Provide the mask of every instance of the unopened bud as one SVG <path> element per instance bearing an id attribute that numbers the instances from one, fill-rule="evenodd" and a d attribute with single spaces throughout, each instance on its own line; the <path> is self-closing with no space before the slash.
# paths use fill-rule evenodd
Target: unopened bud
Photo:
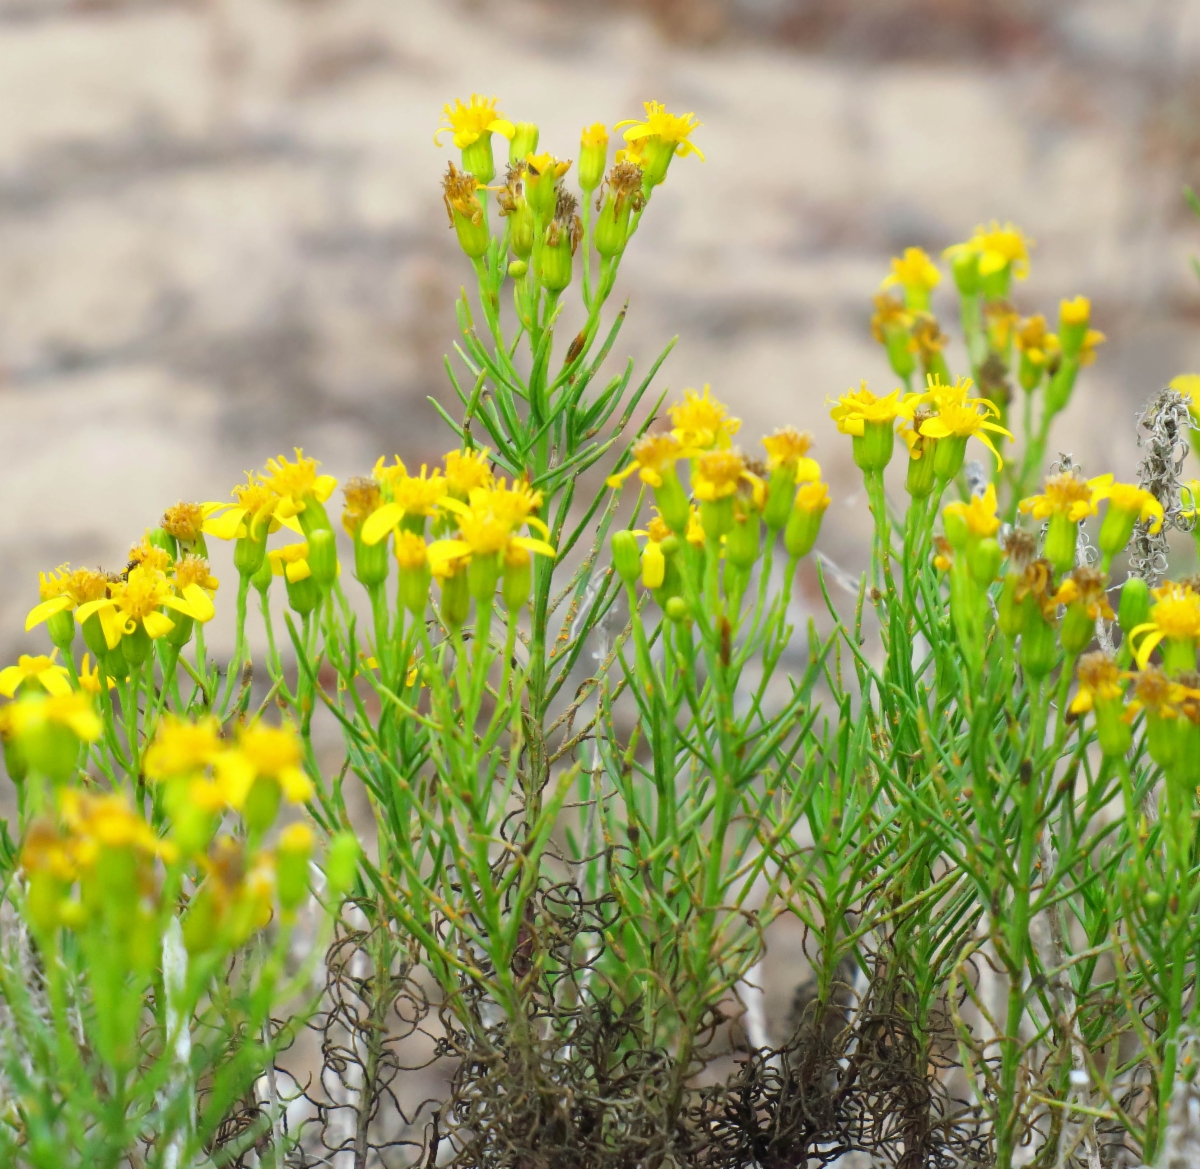
<path id="1" fill-rule="evenodd" d="M 614 566 L 618 574 L 625 583 L 631 585 L 636 582 L 640 571 L 638 542 L 632 531 L 622 530 L 613 534 L 611 543 Z"/>
<path id="2" fill-rule="evenodd" d="M 298 822 L 290 825 L 281 833 L 276 855 L 276 883 L 280 903 L 285 911 L 295 910 L 303 901 L 308 894 L 308 868 L 314 845 L 313 831 L 306 823 Z"/>

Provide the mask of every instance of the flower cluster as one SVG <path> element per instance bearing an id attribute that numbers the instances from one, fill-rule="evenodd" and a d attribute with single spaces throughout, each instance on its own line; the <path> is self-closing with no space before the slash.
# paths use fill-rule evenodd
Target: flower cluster
<path id="1" fill-rule="evenodd" d="M 762 526 L 773 540 L 781 531 L 791 566 L 812 549 L 831 498 L 817 462 L 808 455 L 812 440 L 810 434 L 786 427 L 763 439 L 766 461 L 749 461 L 732 443 L 742 424 L 706 388 L 701 392 L 686 390 L 682 401 L 668 408 L 671 430 L 646 434 L 630 447 L 631 463 L 608 479 L 609 487 L 619 488 L 634 474 L 655 493 L 656 511 L 646 529 L 618 532 L 613 539 L 614 566 L 631 587 L 639 578 L 673 620 L 686 619 L 698 602 L 708 556 L 724 563 L 723 581 L 726 598 L 735 614 L 754 567 L 763 554 Z M 690 497 L 678 474 L 681 463 L 687 463 Z M 639 536 L 647 540 L 639 553 Z"/>

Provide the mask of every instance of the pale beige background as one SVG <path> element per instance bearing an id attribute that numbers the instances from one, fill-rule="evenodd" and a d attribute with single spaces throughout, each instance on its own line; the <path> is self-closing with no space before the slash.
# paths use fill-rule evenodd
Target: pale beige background
<path id="1" fill-rule="evenodd" d="M 622 349 L 644 364 L 669 335 L 682 335 L 664 375 L 673 388 L 708 381 L 746 416 L 748 437 L 787 421 L 814 429 L 836 492 L 822 546 L 851 563 L 862 510 L 844 441 L 831 434 L 823 401 L 864 377 L 885 390 L 892 380 L 868 333 L 869 304 L 891 253 L 912 242 L 939 250 L 988 217 L 1015 218 L 1037 241 L 1033 278 L 1018 289 L 1021 309 L 1052 308 L 1060 295 L 1086 291 L 1111 342 L 1081 382 L 1058 442 L 1094 471 L 1133 472 L 1131 421 L 1136 405 L 1173 373 L 1200 364 L 1198 283 L 1187 262 L 1200 238 L 1179 191 L 1196 177 L 1200 0 L 860 0 L 633 0 L 629 3 L 502 0 L 0 0 L 0 642 L 5 658 L 42 640 L 20 634 L 20 619 L 36 597 L 36 571 L 64 560 L 121 567 L 127 545 L 178 498 L 222 498 L 243 469 L 301 443 L 341 477 L 366 470 L 379 453 L 435 457 L 444 437 L 425 395 L 447 396 L 440 358 L 453 342 L 452 297 L 468 271 L 446 228 L 437 181 L 449 154 L 431 142 L 442 101 L 476 90 L 500 96 L 509 115 L 540 121 L 547 146 L 573 157 L 582 123 L 632 116 L 648 96 L 697 112 L 708 162 L 678 160 L 627 259 L 622 289 L 634 302 Z"/>

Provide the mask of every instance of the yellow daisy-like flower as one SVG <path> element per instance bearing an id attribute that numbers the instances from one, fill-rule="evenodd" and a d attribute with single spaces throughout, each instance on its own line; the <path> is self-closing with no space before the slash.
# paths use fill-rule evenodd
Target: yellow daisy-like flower
<path id="1" fill-rule="evenodd" d="M 166 573 L 171 569 L 173 559 L 170 553 L 164 549 L 152 544 L 147 533 L 139 543 L 131 546 L 128 559 L 129 567 L 142 566 L 150 570 Z"/>
<path id="2" fill-rule="evenodd" d="M 226 748 L 226 743 L 221 739 L 218 720 L 212 715 L 193 722 L 168 713 L 144 756 L 145 775 L 152 780 L 161 780 L 203 771 L 212 765 Z"/>
<path id="3" fill-rule="evenodd" d="M 510 487 L 502 479 L 494 488 L 474 488 L 467 504 L 447 497 L 445 507 L 454 513 L 459 533 L 458 538 L 436 541 L 428 550 L 429 561 L 436 573 L 439 562 L 474 557 L 485 557 L 518 549 L 554 558 L 557 552 L 547 540 L 515 535 L 516 530 L 526 523 L 545 536 L 549 535 L 546 525 L 531 513 L 541 504 L 542 495 L 519 480 Z"/>
<path id="4" fill-rule="evenodd" d="M 609 134 L 606 124 L 597 122 L 583 129 L 581 137 L 581 145 L 583 149 L 608 146 Z"/>
<path id="5" fill-rule="evenodd" d="M 1091 480 L 1094 501 L 1107 500 L 1111 508 L 1136 515 L 1141 522 L 1150 522 L 1149 533 L 1156 534 L 1161 530 L 1164 519 L 1164 511 L 1162 505 L 1152 493 L 1136 485 L 1114 482 L 1113 474 L 1106 474 Z"/>
<path id="6" fill-rule="evenodd" d="M 1062 582 L 1055 596 L 1056 603 L 1063 605 L 1083 604 L 1089 618 L 1093 621 L 1102 616 L 1111 621 L 1115 616 L 1108 601 L 1104 574 L 1098 570 L 1087 566 L 1079 566 Z"/>
<path id="7" fill-rule="evenodd" d="M 1091 712 L 1097 702 L 1120 701 L 1124 698 L 1123 676 L 1116 662 L 1108 654 L 1097 652 L 1082 656 L 1079 660 L 1077 674 L 1079 685 L 1078 693 L 1069 708 L 1072 713 L 1080 714 Z"/>
<path id="8" fill-rule="evenodd" d="M 350 478 L 343 486 L 345 501 L 342 518 L 343 528 L 352 539 L 367 518 L 382 506 L 383 501 L 380 485 L 375 478 L 359 477 Z"/>
<path id="9" fill-rule="evenodd" d="M 237 753 L 252 768 L 255 777 L 278 780 L 286 798 L 295 803 L 301 803 L 311 799 L 314 791 L 312 782 L 301 767 L 303 753 L 300 741 L 293 728 L 286 726 L 274 727 L 256 721 L 242 729 L 237 738 Z"/>
<path id="10" fill-rule="evenodd" d="M 63 565 L 53 573 L 39 573 L 39 592 L 41 600 L 27 615 L 25 625 L 26 632 L 58 613 L 74 610 L 79 606 L 107 595 L 109 580 L 102 572 L 86 569 L 70 570 L 68 565 Z"/>
<path id="11" fill-rule="evenodd" d="M 1049 330 L 1045 317 L 1041 314 L 1037 314 L 1021 321 L 1015 335 L 1016 349 L 1036 365 L 1044 365 L 1061 350 L 1057 336 Z"/>
<path id="12" fill-rule="evenodd" d="M 820 468 L 817 461 L 806 456 L 813 442 L 811 433 L 798 431 L 791 427 L 785 427 L 762 439 L 762 443 L 767 452 L 767 470 L 773 472 L 778 466 L 792 469 L 796 482 L 812 481 L 820 478 Z"/>
<path id="13" fill-rule="evenodd" d="M 111 583 L 109 597 L 91 602 L 76 609 L 76 620 L 81 624 L 94 613 L 98 613 L 110 649 L 115 649 L 122 635 L 133 633 L 140 624 L 151 639 L 160 638 L 174 628 L 174 622 L 159 610 L 166 607 L 202 623 L 211 620 L 215 613 L 211 598 L 201 584 L 189 583 L 180 597 L 174 593 L 170 579 L 163 573 L 139 565 L 130 571 L 126 580 Z"/>
<path id="14" fill-rule="evenodd" d="M 1135 644 L 1135 659 L 1140 669 L 1145 669 L 1150 655 L 1162 640 L 1185 642 L 1200 639 L 1200 595 L 1185 585 L 1169 582 L 1151 591 L 1156 600 L 1149 613 L 1149 620 L 1130 631 L 1131 643 Z"/>
<path id="15" fill-rule="evenodd" d="M 57 654 L 56 650 L 50 655 L 20 655 L 17 664 L 0 669 L 0 695 L 11 698 L 21 689 L 40 689 L 53 696 L 69 695 L 72 691 L 68 669 L 55 661 Z"/>
<path id="16" fill-rule="evenodd" d="M 307 579 L 312 575 L 308 561 L 309 547 L 307 542 L 299 542 L 269 550 L 268 557 L 273 574 L 285 577 L 289 582 L 294 583 Z"/>
<path id="17" fill-rule="evenodd" d="M 954 245 L 944 253 L 951 261 L 966 253 L 976 253 L 979 258 L 979 272 L 983 277 L 1002 271 L 1009 266 L 1015 278 L 1024 279 L 1028 274 L 1028 255 L 1034 241 L 1026 239 L 1021 230 L 1010 222 L 1001 225 L 994 219 L 989 226 L 979 226 L 971 239 L 964 244 Z"/>
<path id="18" fill-rule="evenodd" d="M 759 505 L 766 488 L 760 478 L 749 471 L 741 454 L 733 449 L 719 449 L 701 453 L 696 457 L 692 469 L 691 482 L 694 496 L 699 501 L 711 503 L 735 494 L 741 481 L 752 485 Z"/>
<path id="19" fill-rule="evenodd" d="M 281 509 L 282 498 L 265 482 L 250 471 L 246 483 L 235 486 L 231 492 L 235 503 L 215 502 L 203 504 L 207 516 L 202 525 L 202 533 L 224 540 L 241 539 L 251 535 L 260 539 L 262 534 L 275 532 L 282 525 L 296 531 L 301 530 L 293 514 L 286 514 L 287 508 Z M 260 534 L 260 530 L 265 524 L 265 533 Z"/>
<path id="20" fill-rule="evenodd" d="M 1047 520 L 1056 515 L 1062 515 L 1072 522 L 1079 522 L 1089 515 L 1096 514 L 1096 502 L 1104 497 L 1096 492 L 1104 490 L 1106 477 L 1102 476 L 1086 481 L 1068 471 L 1050 477 L 1045 482 L 1043 494 L 1029 497 L 1020 502 L 1019 510 L 1038 520 Z"/>
<path id="21" fill-rule="evenodd" d="M 92 665 L 89 653 L 84 653 L 79 669 L 79 685 L 82 692 L 98 697 L 102 692 L 102 688 L 98 663 Z M 112 677 L 107 677 L 107 689 L 112 690 L 117 685 Z"/>
<path id="22" fill-rule="evenodd" d="M 497 109 L 498 99 L 472 94 L 467 105 L 456 99 L 453 105 L 447 104 L 443 107 L 443 117 L 446 123 L 437 130 L 434 136 L 434 143 L 440 145 L 441 134 L 452 133 L 455 147 L 463 150 L 475 143 L 486 133 L 496 133 L 507 139 L 511 140 L 515 133 L 515 126 L 508 120 L 502 117 Z"/>
<path id="23" fill-rule="evenodd" d="M 527 154 L 524 160 L 524 165 L 527 181 L 532 185 L 543 178 L 548 178 L 552 184 L 565 175 L 571 166 L 571 160 L 562 160 L 547 152 Z"/>
<path id="24" fill-rule="evenodd" d="M 886 345 L 888 341 L 888 331 L 907 330 L 913 325 L 914 317 L 901 299 L 887 293 L 880 293 L 874 297 L 874 313 L 871 319 L 872 336 L 879 344 Z M 908 350 L 916 352 L 916 343 L 909 341 Z"/>
<path id="25" fill-rule="evenodd" d="M 457 498 L 467 499 L 471 490 L 481 487 L 490 487 L 493 482 L 493 474 L 489 465 L 487 448 L 448 451 L 444 458 L 444 471 L 447 493 Z"/>
<path id="26" fill-rule="evenodd" d="M 448 485 L 440 470 L 435 468 L 431 473 L 425 464 L 417 475 L 409 475 L 402 461 L 397 458 L 392 466 L 386 466 L 382 457 L 377 463 L 373 473 L 391 499 L 377 510 L 363 523 L 360 533 L 363 542 L 372 545 L 379 543 L 407 516 L 426 517 L 436 512 L 440 504 L 447 496 Z"/>
<path id="27" fill-rule="evenodd" d="M 64 692 L 52 693 L 47 696 L 27 697 L 5 708 L 6 734 L 19 736 L 47 723 L 51 723 L 66 727 L 82 742 L 95 742 L 103 732 L 103 725 L 96 712 L 90 695 L 68 689 Z"/>
<path id="28" fill-rule="evenodd" d="M 185 544 L 194 543 L 201 535 L 204 521 L 210 513 L 206 509 L 216 506 L 207 504 L 182 501 L 165 511 L 161 521 L 161 527 L 177 540 Z"/>
<path id="29" fill-rule="evenodd" d="M 729 447 L 741 426 L 741 420 L 730 415 L 726 406 L 712 397 L 709 385 L 705 385 L 701 394 L 692 389 L 685 389 L 683 401 L 674 404 L 667 409 L 672 423 L 672 433 L 682 447 L 697 451 Z"/>
<path id="30" fill-rule="evenodd" d="M 963 520 L 972 535 L 984 538 L 994 536 L 1000 527 L 1000 520 L 997 514 L 997 498 L 994 483 L 989 483 L 983 495 L 975 495 L 966 503 L 957 501 L 947 504 L 943 510 L 943 514 L 957 516 Z"/>
<path id="31" fill-rule="evenodd" d="M 960 404 L 947 402 L 941 406 L 938 413 L 920 424 L 919 433 L 923 436 L 936 439 L 977 437 L 993 454 L 999 467 L 1003 465 L 1001 456 L 989 435 L 999 434 L 1010 439 L 1014 437 L 1007 429 L 989 419 L 999 416 L 999 409 L 989 400 L 975 397 Z"/>
<path id="32" fill-rule="evenodd" d="M 822 513 L 830 506 L 831 502 L 828 486 L 825 482 L 819 480 L 802 484 L 798 489 L 794 503 L 794 509 L 810 514 Z"/>
<path id="33" fill-rule="evenodd" d="M 898 388 L 885 397 L 878 397 L 871 392 L 863 380 L 859 391 L 849 391 L 837 400 L 830 413 L 841 433 L 859 437 L 863 436 L 866 423 L 891 423 L 897 420 L 911 417 L 916 403 L 902 399 L 902 390 Z"/>
<path id="34" fill-rule="evenodd" d="M 628 119 L 617 123 L 615 128 L 629 127 L 624 134 L 625 142 L 636 145 L 651 139 L 657 139 L 664 143 L 674 144 L 674 152 L 683 157 L 694 153 L 704 162 L 705 156 L 689 139 L 692 132 L 703 124 L 696 122 L 694 113 L 690 112 L 680 115 L 673 115 L 658 101 L 646 101 L 644 105 L 645 119 L 639 122 L 635 119 Z"/>
<path id="35" fill-rule="evenodd" d="M 316 474 L 320 464 L 317 460 L 304 456 L 301 447 L 294 450 L 295 461 L 291 462 L 283 455 L 268 460 L 263 478 L 264 483 L 280 499 L 275 511 L 280 518 L 297 515 L 304 510 L 310 499 L 322 504 L 331 496 L 338 483 L 333 476 Z"/>
<path id="36" fill-rule="evenodd" d="M 882 281 L 881 288 L 887 288 L 897 285 L 917 293 L 924 299 L 937 286 L 941 279 L 941 273 L 926 252 L 918 247 L 908 247 L 901 257 L 892 257 L 891 262 L 891 273 Z"/>
<path id="37" fill-rule="evenodd" d="M 394 546 L 394 553 L 401 569 L 406 570 L 417 570 L 425 567 L 428 561 L 428 549 L 424 537 L 412 532 L 403 530 L 397 533 Z"/>
<path id="38" fill-rule="evenodd" d="M 663 486 L 663 473 L 669 470 L 673 472 L 675 463 L 688 453 L 674 433 L 654 433 L 646 435 L 635 443 L 632 449 L 633 462 L 623 470 L 608 477 L 606 484 L 611 488 L 619 488 L 629 476 L 636 472 L 643 483 L 655 488 Z"/>

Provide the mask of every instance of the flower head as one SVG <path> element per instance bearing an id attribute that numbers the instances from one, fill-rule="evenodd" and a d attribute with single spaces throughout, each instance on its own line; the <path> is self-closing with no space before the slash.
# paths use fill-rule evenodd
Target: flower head
<path id="1" fill-rule="evenodd" d="M 1140 669 L 1145 670 L 1150 655 L 1161 642 L 1194 643 L 1200 639 L 1200 594 L 1185 584 L 1167 582 L 1152 591 L 1156 603 L 1151 608 L 1148 621 L 1135 627 L 1129 633 L 1131 644 L 1135 645 L 1135 659 Z"/>
<path id="2" fill-rule="evenodd" d="M 973 495 L 967 503 L 957 501 L 947 504 L 943 510 L 944 515 L 960 517 L 964 522 L 970 534 L 977 537 L 993 537 L 999 529 L 1000 521 L 997 515 L 997 499 L 995 485 L 989 482 L 983 495 Z"/>
<path id="3" fill-rule="evenodd" d="M 360 535 L 364 544 L 373 545 L 386 538 L 390 531 L 406 517 L 418 518 L 422 521 L 436 512 L 447 493 L 447 481 L 436 467 L 431 473 L 424 463 L 417 475 L 409 474 L 403 462 L 398 457 L 389 467 L 381 457 L 373 470 L 373 477 L 381 484 L 385 497 L 390 495 L 390 500 L 373 512 L 361 526 Z"/>
<path id="4" fill-rule="evenodd" d="M 886 288 L 900 284 L 908 292 L 916 293 L 921 301 L 927 301 L 929 294 L 941 280 L 941 273 L 925 251 L 918 247 L 908 247 L 902 257 L 892 257 L 891 262 L 891 272 L 883 281 L 881 287 Z"/>
<path id="5" fill-rule="evenodd" d="M 1102 616 L 1109 620 L 1114 619 L 1114 614 L 1108 601 L 1104 574 L 1089 566 L 1083 565 L 1075 568 L 1060 585 L 1055 598 L 1057 603 L 1069 606 L 1077 603 L 1083 606 L 1089 618 L 1093 621 Z"/>
<path id="6" fill-rule="evenodd" d="M 1096 652 L 1080 656 L 1077 669 L 1079 687 L 1077 695 L 1070 705 L 1070 712 L 1078 714 L 1092 711 L 1097 703 L 1120 701 L 1125 697 L 1121 672 L 1115 660 L 1108 653 Z"/>
<path id="7" fill-rule="evenodd" d="M 765 486 L 760 478 L 748 469 L 744 458 L 738 451 L 731 449 L 717 449 L 700 453 L 693 463 L 691 480 L 693 492 L 697 500 L 710 503 L 736 494 L 740 482 L 746 482 L 755 490 L 756 502 L 761 502 Z"/>
<path id="8" fill-rule="evenodd" d="M 131 546 L 128 560 L 129 568 L 140 566 L 150 570 L 165 573 L 169 571 L 172 565 L 173 559 L 168 551 L 156 545 L 152 544 L 147 533 L 139 543 Z"/>
<path id="9" fill-rule="evenodd" d="M 902 399 L 902 391 L 898 388 L 885 397 L 878 397 L 868 390 L 865 380 L 858 391 L 849 391 L 838 399 L 830 413 L 840 432 L 858 437 L 863 436 L 866 423 L 890 424 L 896 420 L 910 417 L 915 404 Z"/>
<path id="10" fill-rule="evenodd" d="M 95 742 L 103 732 L 103 725 L 95 710 L 90 694 L 68 689 L 64 691 L 55 691 L 45 695 L 29 696 L 4 708 L 6 731 L 18 737 L 46 724 L 58 725 L 69 729 L 75 737 L 84 742 Z M 6 692 L 0 686 L 0 693 Z"/>
<path id="11" fill-rule="evenodd" d="M 310 545 L 305 541 L 286 545 L 269 551 L 268 556 L 273 575 L 280 575 L 293 584 L 309 578 L 312 574 L 308 559 Z"/>
<path id="12" fill-rule="evenodd" d="M 109 579 L 104 573 L 87 569 L 70 570 L 67 564 L 51 573 L 39 573 L 39 587 L 40 603 L 32 609 L 26 617 L 25 628 L 28 631 L 57 613 L 71 611 L 79 606 L 106 596 L 109 588 Z"/>
<path id="13" fill-rule="evenodd" d="M 1152 493 L 1136 485 L 1114 482 L 1112 474 L 1108 474 L 1093 480 L 1095 501 L 1108 500 L 1109 508 L 1133 514 L 1140 520 L 1149 524 L 1149 532 L 1154 535 L 1161 530 L 1164 518 L 1163 506 Z"/>
<path id="14" fill-rule="evenodd" d="M 161 527 L 177 540 L 185 544 L 191 544 L 200 538 L 204 521 L 207 517 L 206 509 L 209 505 L 182 501 L 165 511 L 161 521 Z"/>
<path id="15" fill-rule="evenodd" d="M 50 655 L 20 655 L 17 664 L 0 669 L 0 695 L 11 698 L 21 689 L 26 690 L 43 691 L 51 695 L 69 695 L 71 691 L 68 669 L 56 662 L 57 649 Z"/>
<path id="16" fill-rule="evenodd" d="M 218 720 L 212 715 L 193 722 L 168 713 L 144 756 L 145 775 L 152 780 L 161 780 L 203 771 L 211 766 L 228 745 L 221 738 Z"/>
<path id="17" fill-rule="evenodd" d="M 982 398 L 970 398 L 966 396 L 971 384 L 970 379 L 962 379 L 953 387 L 943 387 L 930 378 L 930 392 L 921 397 L 931 397 L 938 410 L 937 414 L 920 423 L 919 432 L 922 436 L 936 439 L 977 437 L 992 453 L 1000 466 L 1003 461 L 989 434 L 999 434 L 1012 440 L 1012 435 L 1007 429 L 989 419 L 999 416 L 999 409 L 992 401 Z"/>
<path id="18" fill-rule="evenodd" d="M 812 444 L 812 433 L 798 431 L 791 427 L 777 429 L 774 434 L 763 438 L 762 443 L 767 452 L 767 470 L 772 471 L 779 467 L 786 467 L 793 471 L 797 482 L 819 479 L 821 469 L 815 460 L 806 456 Z"/>
<path id="19" fill-rule="evenodd" d="M 901 298 L 886 293 L 879 293 L 874 298 L 874 311 L 871 321 L 872 337 L 880 344 L 886 345 L 888 341 L 887 333 L 898 330 L 907 330 L 913 325 L 914 317 Z M 908 348 L 915 353 L 916 345 L 910 340 Z"/>
<path id="20" fill-rule="evenodd" d="M 374 478 L 360 477 L 349 479 L 343 487 L 345 502 L 342 518 L 344 530 L 353 538 L 365 520 L 381 506 L 383 501 L 379 483 Z"/>
<path id="21" fill-rule="evenodd" d="M 1026 239 L 1021 230 L 1010 222 L 1002 226 L 994 219 L 989 226 L 979 226 L 970 240 L 947 250 L 947 256 L 953 259 L 965 253 L 973 253 L 979 256 L 979 272 L 983 277 L 1008 269 L 1020 280 L 1028 275 L 1028 253 L 1033 241 Z"/>
<path id="22" fill-rule="evenodd" d="M 692 132 L 700 126 L 691 112 L 680 115 L 673 115 L 658 101 L 646 101 L 644 105 L 645 119 L 639 122 L 635 118 L 617 123 L 615 128 L 628 127 L 623 135 L 627 143 L 638 145 L 649 139 L 655 139 L 673 146 L 675 152 L 681 157 L 694 153 L 703 161 L 705 155 L 689 140 Z"/>
<path id="23" fill-rule="evenodd" d="M 669 471 L 673 473 L 675 463 L 687 453 L 674 432 L 646 434 L 634 444 L 632 450 L 633 462 L 622 471 L 610 476 L 606 482 L 610 488 L 619 488 L 627 477 L 636 472 L 642 482 L 652 487 L 662 487 L 664 472 Z"/>
<path id="24" fill-rule="evenodd" d="M 235 486 L 231 492 L 235 503 L 216 502 L 203 504 L 207 516 L 202 525 L 202 533 L 224 540 L 242 539 L 248 537 L 262 539 L 261 529 L 265 524 L 267 532 L 275 532 L 282 524 L 297 530 L 299 526 L 289 508 L 280 506 L 284 501 L 267 482 L 250 472 L 245 483 Z"/>
<path id="25" fill-rule="evenodd" d="M 1043 494 L 1026 498 L 1019 503 L 1019 510 L 1039 520 L 1047 520 L 1056 515 L 1065 516 L 1070 522 L 1079 522 L 1089 515 L 1096 514 L 1096 502 L 1102 496 L 1096 493 L 1102 489 L 1104 476 L 1086 481 L 1072 472 L 1062 472 L 1046 479 Z"/>
<path id="26" fill-rule="evenodd" d="M 493 482 L 493 474 L 489 465 L 487 448 L 451 450 L 444 457 L 444 474 L 447 493 L 463 500 L 467 499 L 471 490 L 478 487 L 490 487 Z"/>
<path id="27" fill-rule="evenodd" d="M 452 133 L 454 145 L 461 150 L 475 144 L 484 134 L 497 133 L 511 141 L 516 129 L 511 122 L 501 116 L 497 108 L 498 99 L 472 94 L 467 105 L 456 99 L 452 106 L 447 103 L 443 108 L 443 118 L 446 124 L 439 127 L 434 136 L 435 143 L 440 145 L 441 134 Z"/>
<path id="28" fill-rule="evenodd" d="M 668 408 L 668 414 L 672 423 L 672 433 L 682 447 L 692 450 L 708 450 L 715 447 L 728 448 L 741 426 L 741 420 L 730 415 L 726 406 L 711 396 L 710 388 L 706 385 L 700 395 L 693 389 L 684 390 L 684 399 Z"/>
<path id="29" fill-rule="evenodd" d="M 267 461 L 263 482 L 281 500 L 275 512 L 278 516 L 295 515 L 303 511 L 310 499 L 322 504 L 329 498 L 337 484 L 335 477 L 317 474 L 319 462 L 303 455 L 302 449 L 297 447 L 294 451 L 296 461 L 292 462 L 282 455 Z"/>
<path id="30" fill-rule="evenodd" d="M 1048 329 L 1045 317 L 1041 313 L 1020 321 L 1015 334 L 1015 344 L 1017 349 L 1027 360 L 1038 366 L 1043 366 L 1060 352 L 1060 345 L 1057 336 Z"/>

